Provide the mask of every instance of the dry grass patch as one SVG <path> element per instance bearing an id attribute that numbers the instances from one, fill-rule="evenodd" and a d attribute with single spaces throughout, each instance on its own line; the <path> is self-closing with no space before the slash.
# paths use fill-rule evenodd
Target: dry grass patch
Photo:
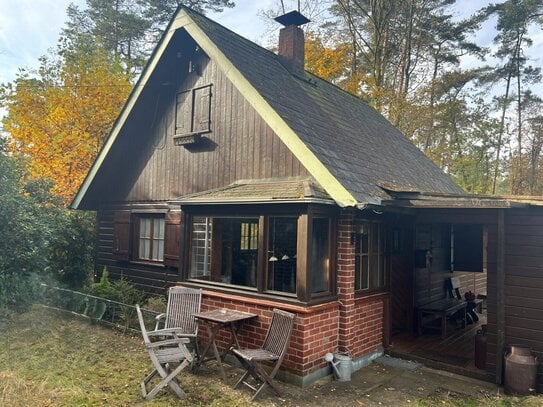
<path id="1" fill-rule="evenodd" d="M 44 406 L 53 405 L 52 402 L 50 393 L 45 389 L 45 383 L 36 383 L 20 377 L 15 373 L 11 371 L 0 371 L 0 405 L 5 406 L 14 406 L 12 407 L 35 405 Z"/>

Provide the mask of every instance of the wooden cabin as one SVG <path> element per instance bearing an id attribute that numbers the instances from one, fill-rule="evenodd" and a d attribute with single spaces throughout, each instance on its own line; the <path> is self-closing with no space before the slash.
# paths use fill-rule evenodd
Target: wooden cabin
<path id="1" fill-rule="evenodd" d="M 543 276 L 541 263 L 543 236 L 543 201 L 469 196 L 373 108 L 360 99 L 303 70 L 303 16 L 296 13 L 283 16 L 278 55 L 256 45 L 190 9 L 181 6 L 167 28 L 73 202 L 71 207 L 98 212 L 97 274 L 106 266 L 113 278 L 126 278 L 150 292 L 162 293 L 175 284 L 204 288 L 204 308 L 225 307 L 257 313 L 260 317 L 243 328 L 241 339 L 249 347 L 261 340 L 273 307 L 297 313 L 294 335 L 282 371 L 283 378 L 303 386 L 332 372 L 323 358 L 327 352 L 350 352 L 356 370 L 389 350 L 402 333 L 417 341 L 417 309 L 448 296 L 444 283 L 451 276 L 460 277 L 464 290 L 486 295 L 488 339 L 486 372 L 491 379 L 501 381 L 503 348 L 509 343 L 525 343 L 540 355 L 543 351 Z"/>

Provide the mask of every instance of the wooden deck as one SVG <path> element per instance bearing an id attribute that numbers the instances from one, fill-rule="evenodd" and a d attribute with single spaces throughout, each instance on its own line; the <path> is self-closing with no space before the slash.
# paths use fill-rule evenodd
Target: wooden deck
<path id="1" fill-rule="evenodd" d="M 422 335 L 417 337 L 405 332 L 393 335 L 391 343 L 384 352 L 392 356 L 420 362 L 426 366 L 488 381 L 493 381 L 493 376 L 475 366 L 474 360 L 475 346 L 475 336 L 481 325 L 486 324 L 486 314 L 482 314 L 477 323 L 461 328 L 455 326 L 449 322 L 447 330 L 448 334 L 446 338 L 442 339 L 439 333 L 424 331 Z"/>

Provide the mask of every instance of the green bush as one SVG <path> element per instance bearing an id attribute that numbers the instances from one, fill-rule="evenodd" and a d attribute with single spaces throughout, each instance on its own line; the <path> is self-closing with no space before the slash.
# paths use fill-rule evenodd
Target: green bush
<path id="1" fill-rule="evenodd" d="M 146 296 L 144 292 L 126 280 L 122 279 L 117 281 L 110 282 L 109 277 L 109 273 L 106 267 L 104 267 L 99 283 L 92 284 L 90 291 L 92 295 L 121 303 L 119 311 L 119 316 L 124 322 L 125 332 L 134 322 L 136 313 L 133 306 L 137 304 L 143 304 L 146 300 Z M 109 315 L 105 312 L 106 317 Z"/>
<path id="2" fill-rule="evenodd" d="M 91 285 L 90 293 L 95 296 L 100 297 L 118 302 L 129 305 L 142 304 L 146 298 L 144 292 L 128 281 L 123 279 L 111 282 L 109 279 L 109 272 L 106 266 L 104 267 L 100 281 Z"/>
<path id="3" fill-rule="evenodd" d="M 104 267 L 101 277 L 98 283 L 92 284 L 90 288 L 90 293 L 95 296 L 111 300 L 115 300 L 115 293 L 112 285 L 109 279 L 109 272 L 107 268 L 108 267 Z"/>
<path id="4" fill-rule="evenodd" d="M 40 291 L 38 282 L 46 282 L 71 288 L 80 288 L 88 284 L 91 278 L 93 269 L 94 215 L 66 210 L 50 192 L 52 182 L 44 178 L 36 180 L 28 180 L 25 176 L 25 161 L 6 155 L 2 148 L 2 140 L 0 140 L 0 237 L 0 311 L 4 316 L 12 311 L 24 311 L 35 300 Z"/>

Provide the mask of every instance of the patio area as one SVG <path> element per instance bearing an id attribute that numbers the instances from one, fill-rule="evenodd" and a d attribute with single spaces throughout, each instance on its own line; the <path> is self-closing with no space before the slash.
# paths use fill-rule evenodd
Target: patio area
<path id="1" fill-rule="evenodd" d="M 392 356 L 420 362 L 427 366 L 491 382 L 493 381 L 493 376 L 475 366 L 475 337 L 477 333 L 487 322 L 487 317 L 485 313 L 479 315 L 479 321 L 463 328 L 452 326 L 449 321 L 448 336 L 442 339 L 439 334 L 434 332 L 431 334 L 427 332 L 420 336 L 414 336 L 406 332 L 394 335 L 386 353 Z"/>
<path id="2" fill-rule="evenodd" d="M 381 405 L 413 405 L 428 406 L 437 404 L 446 405 L 502 405 L 505 401 L 511 405 L 541 405 L 543 398 L 516 398 L 504 397 L 495 385 L 420 366 L 415 370 L 400 369 L 375 363 L 354 373 L 350 382 L 339 382 L 326 378 L 304 389 L 280 382 L 285 393 L 282 399 L 267 390 L 257 404 L 250 401 L 250 393 L 243 390 L 233 390 L 232 386 L 243 372 L 240 368 L 226 365 L 227 382 L 223 383 L 219 369 L 214 363 L 205 364 L 196 375 L 189 371 L 178 376 L 188 396 L 186 400 L 180 400 L 169 390 L 162 391 L 153 401 L 143 401 L 138 385 L 151 366 L 140 336 L 129 336 L 65 312 L 53 310 L 36 305 L 31 311 L 17 316 L 15 320 L 8 323 L 0 334 L 0 405 L 25 406 L 29 405 L 58 406 L 80 405 L 91 406 L 127 406 L 134 405 L 157 406 L 185 405 L 272 406 L 305 406 L 326 405 L 336 407 L 348 405 L 376 406 Z"/>

